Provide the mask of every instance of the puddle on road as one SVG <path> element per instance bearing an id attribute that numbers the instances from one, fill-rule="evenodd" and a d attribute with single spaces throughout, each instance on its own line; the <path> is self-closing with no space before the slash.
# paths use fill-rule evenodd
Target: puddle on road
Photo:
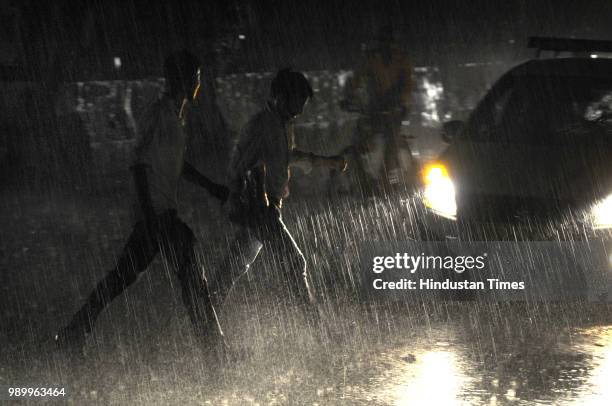
<path id="1" fill-rule="evenodd" d="M 512 352 L 498 353 L 496 361 L 479 362 L 470 352 L 468 343 L 462 342 L 470 337 L 452 337 L 452 331 L 446 331 L 453 344 L 439 341 L 433 345 L 411 346 L 380 355 L 379 362 L 389 368 L 371 387 L 373 398 L 382 404 L 397 405 L 430 404 L 434 405 L 479 404 L 494 405 L 524 403 L 535 404 L 594 405 L 612 404 L 612 326 L 578 329 L 572 332 L 571 342 L 560 343 L 555 347 L 546 346 L 545 342 L 524 342 L 525 348 Z M 415 356 L 406 358 L 406 353 Z"/>

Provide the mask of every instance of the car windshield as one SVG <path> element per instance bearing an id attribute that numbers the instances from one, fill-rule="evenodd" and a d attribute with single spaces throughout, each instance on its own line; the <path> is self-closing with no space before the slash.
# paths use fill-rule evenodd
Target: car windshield
<path id="1" fill-rule="evenodd" d="M 467 135 L 482 140 L 496 141 L 549 143 L 579 137 L 588 137 L 608 140 L 612 139 L 612 78 L 601 78 L 565 76 L 526 75 L 502 79 L 491 91 L 472 116 L 468 125 Z"/>

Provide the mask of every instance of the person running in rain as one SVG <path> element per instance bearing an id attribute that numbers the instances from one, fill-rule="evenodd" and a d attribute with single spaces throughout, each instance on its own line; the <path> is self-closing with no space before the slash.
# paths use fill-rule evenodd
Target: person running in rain
<path id="1" fill-rule="evenodd" d="M 238 278 L 246 273 L 263 248 L 273 254 L 274 263 L 281 268 L 299 303 L 315 304 L 314 296 L 308 281 L 305 258 L 282 219 L 282 202 L 289 194 L 290 167 L 299 166 L 307 169 L 313 165 L 324 165 L 341 171 L 346 168 L 346 162 L 342 156 L 324 157 L 296 150 L 293 144 L 293 119 L 300 115 L 309 99 L 313 97 L 313 91 L 304 74 L 285 68 L 277 73 L 271 84 L 271 98 L 262 110 L 250 119 L 243 130 L 230 164 L 229 186 L 230 194 L 226 207 L 230 220 L 238 228 L 237 237 L 230 248 L 227 259 L 211 283 L 214 305 L 221 305 Z"/>
<path id="2" fill-rule="evenodd" d="M 227 197 L 227 188 L 210 181 L 184 160 L 187 135 L 184 129 L 189 111 L 200 90 L 200 64 L 197 58 L 186 50 L 169 55 L 164 61 L 165 91 L 146 111 L 137 125 L 140 140 L 136 150 L 135 164 L 131 167 L 137 193 L 137 221 L 115 267 L 100 281 L 81 308 L 72 318 L 68 325 L 60 330 L 55 337 L 56 344 L 61 348 L 82 350 L 86 339 L 99 315 L 110 302 L 134 283 L 159 252 L 175 270 L 181 284 L 183 301 L 197 337 L 227 346 L 208 292 L 207 282 L 197 261 L 194 249 L 195 239 L 193 232 L 177 215 L 177 186 L 181 177 L 203 187 L 216 197 L 224 201 Z"/>
<path id="3" fill-rule="evenodd" d="M 382 190 L 390 190 L 396 188 L 402 181 L 402 166 L 399 153 L 401 142 L 400 130 L 403 117 L 410 102 L 412 87 L 412 70 L 407 55 L 396 46 L 392 26 L 384 26 L 379 30 L 373 49 L 369 50 L 361 67 L 357 69 L 347 90 L 348 99 L 341 102 L 341 107 L 348 110 L 354 110 L 354 101 L 359 94 L 363 95 L 359 109 L 363 116 L 357 122 L 354 150 L 357 164 L 357 168 L 362 185 L 368 189 L 371 182 L 364 168 L 361 155 L 372 152 L 375 148 L 377 134 L 382 134 L 382 173 L 380 177 Z"/>

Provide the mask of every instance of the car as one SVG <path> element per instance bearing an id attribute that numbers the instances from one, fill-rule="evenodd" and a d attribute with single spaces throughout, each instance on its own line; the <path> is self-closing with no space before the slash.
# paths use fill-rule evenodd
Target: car
<path id="1" fill-rule="evenodd" d="M 570 50 L 575 45 L 583 55 L 588 48 L 589 57 L 567 57 L 529 60 L 513 68 L 499 78 L 482 99 L 465 123 L 455 121 L 444 124 L 442 137 L 451 144 L 436 160 L 425 164 L 421 174 L 422 184 L 418 199 L 424 209 L 422 222 L 428 238 L 463 238 L 488 239 L 494 235 L 501 240 L 519 230 L 526 230 L 525 239 L 544 239 L 547 232 L 585 235 L 585 230 L 598 232 L 612 229 L 612 59 L 596 57 L 599 50 L 612 51 L 612 42 L 601 41 L 545 39 L 542 43 L 556 52 Z M 539 44 L 537 38 L 530 43 Z"/>

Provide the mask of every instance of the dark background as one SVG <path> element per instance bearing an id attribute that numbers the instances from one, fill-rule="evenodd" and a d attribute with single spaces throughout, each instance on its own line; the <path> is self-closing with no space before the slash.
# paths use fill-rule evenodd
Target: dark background
<path id="1" fill-rule="evenodd" d="M 68 320 L 115 261 L 134 223 L 129 210 L 134 199 L 127 158 L 135 135 L 126 128 L 127 106 L 145 105 L 161 87 L 161 63 L 166 52 L 187 47 L 198 54 L 216 80 L 218 98 L 210 91 L 201 95 L 201 121 L 211 126 L 200 132 L 202 158 L 211 169 L 228 160 L 214 148 L 225 145 L 236 132 L 223 130 L 225 122 L 215 108 L 225 104 L 228 127 L 235 130 L 264 102 L 270 75 L 231 73 L 271 71 L 289 63 L 318 79 L 319 92 L 308 108 L 297 134 L 311 151 L 335 155 L 341 146 L 340 130 L 348 141 L 356 118 L 338 110 L 339 76 L 359 63 L 361 48 L 381 25 L 392 24 L 402 47 L 407 51 L 423 86 L 414 90 L 415 98 L 443 83 L 442 103 L 454 99 L 467 112 L 500 74 L 534 52 L 524 47 L 530 34 L 612 39 L 612 0 L 432 1 L 261 1 L 249 0 L 148 2 L 133 0 L 0 0 L 0 386 L 66 386 L 73 404 L 217 404 L 228 403 L 333 404 L 446 404 L 460 401 L 477 404 L 580 402 L 581 396 L 607 395 L 612 347 L 612 306 L 566 303 L 361 303 L 353 298 L 355 283 L 352 267 L 361 244 L 372 241 L 401 241 L 417 235 L 418 214 L 402 199 L 363 201 L 350 197 L 334 201 L 295 175 L 285 213 L 287 224 L 307 256 L 316 291 L 323 293 L 339 341 L 321 345 L 292 309 L 284 305 L 282 278 L 260 260 L 223 308 L 220 319 L 230 340 L 249 351 L 246 361 L 225 365 L 198 350 L 182 305 L 177 281 L 160 260 L 103 314 L 87 346 L 87 360 L 73 363 L 54 351 L 52 337 Z M 181 218 L 195 231 L 198 252 L 207 275 L 218 272 L 233 234 L 218 203 L 197 188 L 181 185 Z M 329 171 L 323 168 L 309 177 L 323 183 Z M 129 89 L 132 102 L 124 105 Z M 122 68 L 113 67 L 118 56 Z"/>
<path id="2" fill-rule="evenodd" d="M 525 51 L 526 37 L 530 35 L 551 35 L 606 39 L 612 37 L 612 3 L 608 0 L 576 1 L 566 0 L 544 1 L 513 0 L 499 1 L 476 0 L 468 1 L 372 1 L 305 0 L 301 1 L 266 0 L 182 1 L 95 0 L 69 1 L 2 0 L 1 5 L 2 62 L 4 75 L 30 75 L 48 80 L 65 81 L 140 77 L 160 74 L 160 63 L 164 54 L 175 49 L 190 48 L 207 60 L 210 68 L 223 73 L 269 70 L 288 64 L 307 70 L 353 66 L 362 44 L 367 42 L 381 25 L 392 24 L 400 44 L 409 51 L 416 65 L 443 65 L 447 63 L 520 58 Z M 122 67 L 117 71 L 113 65 L 113 57 L 121 57 Z"/>

